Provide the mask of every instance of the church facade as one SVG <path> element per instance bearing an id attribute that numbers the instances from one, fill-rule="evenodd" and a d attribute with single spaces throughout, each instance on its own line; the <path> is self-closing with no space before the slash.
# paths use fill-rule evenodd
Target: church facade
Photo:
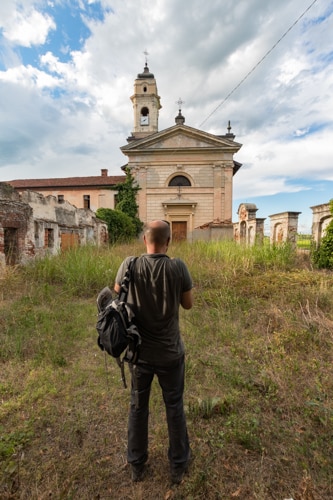
<path id="1" fill-rule="evenodd" d="M 133 130 L 125 146 L 120 148 L 129 161 L 122 169 L 129 169 L 140 189 L 137 194 L 138 216 L 144 222 L 155 219 L 166 219 L 171 226 L 173 240 L 186 240 L 190 242 L 197 240 L 234 239 L 234 227 L 232 221 L 233 177 L 242 165 L 233 158 L 242 145 L 236 141 L 229 124 L 225 135 L 215 135 L 186 125 L 180 108 L 173 125 L 166 129 L 159 131 L 158 127 L 159 113 L 161 106 L 155 76 L 150 72 L 146 62 L 143 72 L 138 75 L 134 82 L 134 92 L 131 98 L 133 106 Z M 64 178 L 15 180 L 8 182 L 20 193 L 28 189 L 42 194 L 55 196 L 60 205 L 66 200 L 78 207 L 95 211 L 99 208 L 116 208 L 116 191 L 112 187 L 125 180 L 125 175 L 109 176 L 107 169 L 102 169 L 101 176 Z"/>
<path id="2" fill-rule="evenodd" d="M 225 135 L 214 135 L 186 125 L 180 108 L 174 125 L 159 132 L 158 127 L 159 111 L 161 107 L 155 76 L 150 72 L 146 62 L 144 71 L 138 75 L 134 83 L 134 93 L 131 98 L 133 104 L 134 122 L 133 132 L 121 150 L 128 158 L 127 166 L 139 187 L 137 202 L 139 207 L 139 218 L 144 222 L 155 219 L 163 219 L 170 222 L 173 240 L 181 240 L 194 241 L 198 239 L 233 239 L 232 208 L 233 178 L 241 166 L 233 157 L 242 146 L 234 140 L 230 125 Z"/>

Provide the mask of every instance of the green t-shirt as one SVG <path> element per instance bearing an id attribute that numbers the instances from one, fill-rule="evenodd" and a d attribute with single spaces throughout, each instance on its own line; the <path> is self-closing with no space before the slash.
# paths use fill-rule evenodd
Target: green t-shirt
<path id="1" fill-rule="evenodd" d="M 142 338 L 140 353 L 140 359 L 150 364 L 164 366 L 181 357 L 184 353 L 184 345 L 181 338 L 179 327 L 179 307 L 182 294 L 192 289 L 192 280 L 187 267 L 183 261 L 177 258 L 171 259 L 166 254 L 143 254 L 136 261 L 132 271 L 132 279 L 129 286 L 128 303 L 134 312 L 135 320 Z M 120 285 L 131 257 L 127 257 L 121 265 L 116 276 L 116 283 Z"/>

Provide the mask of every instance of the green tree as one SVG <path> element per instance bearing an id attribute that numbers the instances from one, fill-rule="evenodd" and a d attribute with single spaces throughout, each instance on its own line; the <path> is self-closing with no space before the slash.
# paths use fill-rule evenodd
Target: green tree
<path id="1" fill-rule="evenodd" d="M 333 269 L 333 219 L 327 226 L 325 234 L 322 239 L 317 249 L 314 250 L 312 254 L 312 260 L 315 265 L 319 268 Z M 333 199 L 330 199 L 330 210 L 333 216 Z"/>
<path id="2" fill-rule="evenodd" d="M 99 208 L 96 212 L 96 216 L 100 219 L 107 223 L 108 228 L 109 242 L 112 243 L 128 242 L 129 241 L 137 236 L 136 231 L 136 227 L 131 217 L 119 210 L 114 210 L 106 208 Z"/>
<path id="3" fill-rule="evenodd" d="M 138 217 L 138 206 L 136 202 L 136 197 L 137 193 L 141 188 L 136 184 L 129 168 L 126 168 L 126 178 L 124 182 L 118 184 L 111 188 L 118 191 L 117 198 L 116 209 L 126 214 L 131 218 L 134 225 L 135 226 L 136 236 L 138 236 L 142 230 L 143 224 Z"/>

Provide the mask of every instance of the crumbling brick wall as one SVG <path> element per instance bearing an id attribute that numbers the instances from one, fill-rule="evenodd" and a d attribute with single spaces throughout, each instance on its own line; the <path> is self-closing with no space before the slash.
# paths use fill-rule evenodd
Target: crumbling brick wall
<path id="1" fill-rule="evenodd" d="M 48 254 L 55 255 L 60 251 L 75 245 L 83 245 L 88 243 L 101 245 L 107 243 L 107 225 L 98 219 L 91 210 L 78 209 L 66 201 L 60 204 L 55 196 L 45 197 L 39 193 L 26 191 L 19 195 L 8 185 L 0 182 L 0 264 L 23 264 L 33 257 L 38 256 L 42 257 Z"/>
<path id="2" fill-rule="evenodd" d="M 17 201 L 5 200 L 1 200 L 0 205 L 0 264 L 19 264 L 25 256 L 30 257 L 35 254 L 33 246 L 26 241 L 28 229 L 33 219 L 33 212 L 30 206 Z"/>

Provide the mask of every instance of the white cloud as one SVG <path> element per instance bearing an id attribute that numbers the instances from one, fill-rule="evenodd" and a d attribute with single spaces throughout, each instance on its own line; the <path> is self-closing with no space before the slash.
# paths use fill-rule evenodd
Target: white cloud
<path id="1" fill-rule="evenodd" d="M 49 31 L 56 29 L 56 25 L 53 19 L 48 15 L 42 13 L 32 8 L 27 11 L 23 10 L 16 10 L 12 12 L 10 16 L 7 17 L 6 21 L 3 25 L 3 36 L 13 44 L 25 47 L 30 47 L 34 45 L 40 45 L 44 44 L 47 38 Z"/>
<path id="2" fill-rule="evenodd" d="M 300 137 L 304 136 L 309 132 L 309 128 L 304 128 L 306 129 L 298 129 L 294 131 L 294 136 L 296 137 Z"/>
<path id="3" fill-rule="evenodd" d="M 27 88 L 40 88 L 38 89 L 52 88 L 60 85 L 62 83 L 57 79 L 56 79 L 51 75 L 41 71 L 38 69 L 29 65 L 27 66 L 21 65 L 8 69 L 6 72 L 0 73 L 0 81 L 16 83 L 17 84 Z"/>

